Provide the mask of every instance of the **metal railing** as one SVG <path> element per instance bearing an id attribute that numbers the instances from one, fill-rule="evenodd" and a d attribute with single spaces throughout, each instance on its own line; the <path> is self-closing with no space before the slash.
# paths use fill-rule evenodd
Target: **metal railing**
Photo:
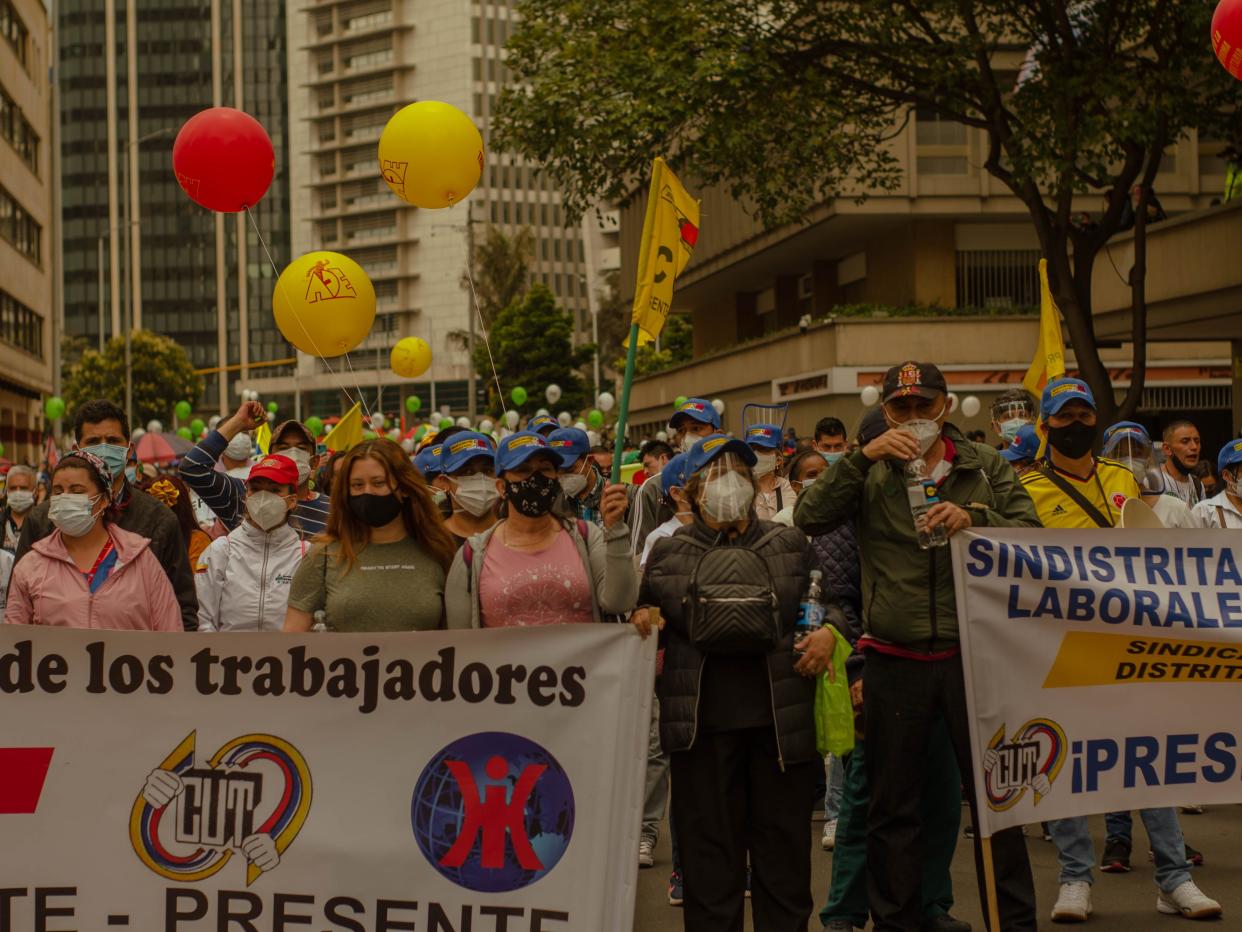
<path id="1" fill-rule="evenodd" d="M 1018 308 L 1038 307 L 1040 300 L 1038 265 L 1040 257 L 1040 250 L 959 250 L 956 254 L 956 304 L 960 307 L 995 308 L 1011 307 Z"/>

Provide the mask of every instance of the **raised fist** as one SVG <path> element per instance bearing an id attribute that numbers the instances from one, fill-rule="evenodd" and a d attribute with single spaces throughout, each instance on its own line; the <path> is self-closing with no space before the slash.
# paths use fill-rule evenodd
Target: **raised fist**
<path id="1" fill-rule="evenodd" d="M 157 769 L 152 771 L 148 776 L 142 792 L 143 797 L 149 805 L 156 809 L 162 809 L 184 790 L 184 786 L 182 780 L 177 774 L 170 771 Z"/>
<path id="2" fill-rule="evenodd" d="M 1046 774 L 1041 773 L 1036 776 L 1032 782 L 1032 788 L 1039 796 L 1047 796 L 1051 790 L 1051 782 Z"/>
<path id="3" fill-rule="evenodd" d="M 994 749 L 989 749 L 984 752 L 983 759 L 983 769 L 985 773 L 990 773 L 998 763 L 999 759 L 999 753 Z"/>
<path id="4" fill-rule="evenodd" d="M 247 837 L 242 841 L 241 848 L 247 859 L 262 871 L 269 871 L 278 866 L 280 859 L 273 837 L 265 833 L 258 833 Z"/>

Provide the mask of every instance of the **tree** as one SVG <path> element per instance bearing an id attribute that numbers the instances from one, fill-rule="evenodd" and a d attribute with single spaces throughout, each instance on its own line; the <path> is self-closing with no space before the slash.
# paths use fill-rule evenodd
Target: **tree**
<path id="1" fill-rule="evenodd" d="M 130 342 L 131 372 L 134 426 L 144 425 L 153 418 L 170 423 L 176 403 L 184 400 L 196 405 L 203 391 L 204 381 L 194 370 L 183 348 L 170 338 L 145 330 L 132 331 Z M 63 386 L 63 396 L 70 413 L 80 404 L 98 398 L 108 398 L 124 406 L 125 396 L 125 341 L 123 337 L 115 337 L 107 343 L 103 354 L 93 349 L 86 349 L 74 365 L 66 371 Z"/>
<path id="2" fill-rule="evenodd" d="M 693 322 L 689 316 L 682 314 L 670 314 L 660 335 L 658 350 L 656 343 L 648 344 L 639 348 L 636 354 L 635 371 L 638 376 L 654 373 L 690 361 L 693 356 Z M 618 364 L 624 367 L 625 361 L 623 356 Z"/>
<path id="3" fill-rule="evenodd" d="M 1227 139 L 1238 138 L 1240 86 L 1214 60 L 1209 39 L 1210 4 L 1173 0 L 833 0 L 685 0 L 669 5 L 655 0 L 520 0 L 520 26 L 507 47 L 516 82 L 502 94 L 496 142 L 545 165 L 574 212 L 602 199 L 623 201 L 641 190 L 653 155 L 664 154 L 682 175 L 704 185 L 721 185 L 772 225 L 800 218 L 810 206 L 847 192 L 890 189 L 899 181 L 899 167 L 887 144 L 917 109 L 983 131 L 987 140 L 985 168 L 1023 202 L 1034 225 L 1081 372 L 1094 389 L 1105 418 L 1114 417 L 1113 391 L 1096 342 L 1091 307 L 1091 277 L 1099 251 L 1137 213 L 1132 291 L 1134 375 L 1120 412 L 1134 412 L 1142 395 L 1146 354 L 1145 209 L 1164 148 L 1194 128 Z M 1106 206 L 1085 225 L 1075 217 L 1074 196 L 1091 193 Z M 1127 209 L 1133 186 L 1141 188 L 1137 210 Z"/>
<path id="4" fill-rule="evenodd" d="M 517 386 L 525 387 L 530 397 L 532 410 L 543 405 L 541 397 L 548 384 L 556 384 L 562 388 L 562 397 L 557 406 L 561 410 L 578 411 L 586 405 L 589 395 L 578 370 L 592 358 L 594 347 L 590 344 L 577 347 L 572 346 L 572 317 L 558 307 L 551 291 L 541 283 L 535 283 L 523 298 L 512 303 L 497 315 L 489 333 L 492 353 L 491 361 L 484 345 L 476 347 L 474 358 L 476 369 L 488 382 L 491 408 L 495 414 L 509 406 L 509 393 Z M 493 360 L 506 396 L 502 399 L 496 399 L 491 366 Z"/>
<path id="5" fill-rule="evenodd" d="M 499 313 L 524 295 L 530 283 L 530 268 L 534 253 L 535 240 L 531 230 L 525 226 L 510 236 L 498 228 L 488 225 L 481 241 L 474 246 L 473 267 L 475 291 L 485 326 L 489 328 Z M 465 289 L 470 287 L 470 279 L 463 274 L 462 284 Z"/>

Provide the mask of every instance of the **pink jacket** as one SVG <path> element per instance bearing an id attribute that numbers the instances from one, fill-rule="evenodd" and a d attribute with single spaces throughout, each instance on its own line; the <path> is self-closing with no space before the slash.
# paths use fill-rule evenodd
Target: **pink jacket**
<path id="1" fill-rule="evenodd" d="M 148 539 L 110 524 L 108 530 L 118 554 L 117 561 L 108 577 L 94 594 L 90 592 L 85 575 L 79 570 L 68 553 L 59 530 L 33 544 L 30 551 L 15 565 L 11 578 L 4 623 L 29 624 L 94 629 L 166 631 L 183 631 L 181 612 L 173 590 L 163 569 L 150 549 Z"/>

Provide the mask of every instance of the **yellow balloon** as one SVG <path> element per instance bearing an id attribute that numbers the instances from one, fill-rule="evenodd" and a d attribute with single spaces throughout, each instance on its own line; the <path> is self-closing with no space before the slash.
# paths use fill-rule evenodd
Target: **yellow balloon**
<path id="1" fill-rule="evenodd" d="M 390 363 L 392 371 L 396 374 L 405 378 L 418 378 L 428 370 L 432 361 L 432 350 L 425 341 L 416 337 L 406 337 L 397 342 L 391 350 Z"/>
<path id="2" fill-rule="evenodd" d="M 484 148 L 481 135 L 471 118 L 457 108 L 437 101 L 420 101 L 406 106 L 390 119 L 380 138 L 378 152 L 382 176 L 394 193 L 403 200 L 422 208 L 443 208 L 461 202 L 480 181 L 484 164 Z"/>
<path id="3" fill-rule="evenodd" d="M 322 357 L 337 357 L 356 347 L 369 333 L 375 318 L 376 300 L 373 286 L 363 269 L 349 257 L 334 252 L 318 251 L 304 254 L 289 264 L 279 277 L 273 295 L 273 312 L 276 324 L 285 339 L 303 352 Z"/>

